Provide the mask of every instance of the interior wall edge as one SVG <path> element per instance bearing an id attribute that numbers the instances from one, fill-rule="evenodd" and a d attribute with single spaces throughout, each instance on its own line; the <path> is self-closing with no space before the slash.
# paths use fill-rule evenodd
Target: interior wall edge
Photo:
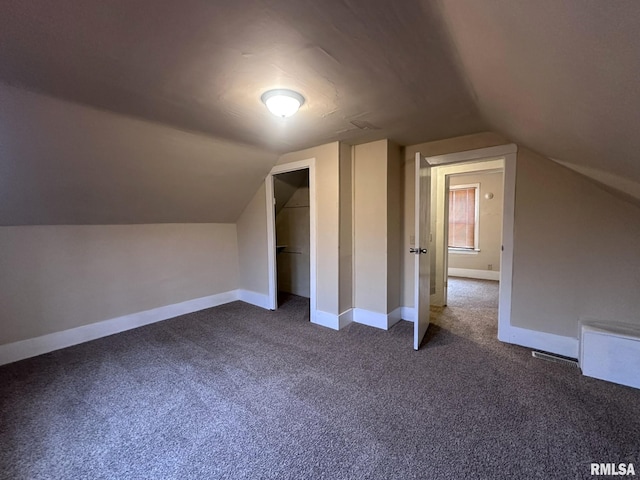
<path id="1" fill-rule="evenodd" d="M 320 310 L 315 310 L 314 314 L 313 314 L 311 319 L 311 323 L 335 330 L 340 330 L 340 320 L 338 315 L 328 312 Z"/>

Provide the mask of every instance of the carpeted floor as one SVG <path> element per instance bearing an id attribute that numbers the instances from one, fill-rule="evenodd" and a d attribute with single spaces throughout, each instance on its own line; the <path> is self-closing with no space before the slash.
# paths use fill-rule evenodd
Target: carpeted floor
<path id="1" fill-rule="evenodd" d="M 354 323 L 339 333 L 308 323 L 308 300 L 290 296 L 276 313 L 238 302 L 184 316 L 6 366 L 0 368 L 0 479 L 206 479 L 211 478 L 370 479 L 563 479 L 590 478 L 590 462 L 633 462 L 640 468 L 640 391 L 581 376 L 576 367 L 532 358 L 529 350 L 496 341 L 497 283 L 454 279 L 450 283 L 450 307 L 433 312 L 426 345 L 419 353 L 412 350 L 412 324 L 402 321 L 387 332 Z"/>

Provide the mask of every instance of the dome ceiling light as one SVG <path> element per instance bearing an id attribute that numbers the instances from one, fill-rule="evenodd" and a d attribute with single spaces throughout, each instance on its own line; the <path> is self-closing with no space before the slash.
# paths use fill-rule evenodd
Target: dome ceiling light
<path id="1" fill-rule="evenodd" d="M 266 92 L 261 96 L 261 100 L 267 107 L 271 113 L 279 117 L 285 118 L 294 115 L 305 101 L 304 97 L 299 93 L 292 90 L 284 89 L 274 89 Z"/>

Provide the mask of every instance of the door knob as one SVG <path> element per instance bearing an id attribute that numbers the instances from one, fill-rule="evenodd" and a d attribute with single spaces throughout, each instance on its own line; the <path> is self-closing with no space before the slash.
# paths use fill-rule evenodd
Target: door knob
<path id="1" fill-rule="evenodd" d="M 410 248 L 410 253 L 421 254 L 425 254 L 427 253 L 427 249 L 421 248 Z"/>

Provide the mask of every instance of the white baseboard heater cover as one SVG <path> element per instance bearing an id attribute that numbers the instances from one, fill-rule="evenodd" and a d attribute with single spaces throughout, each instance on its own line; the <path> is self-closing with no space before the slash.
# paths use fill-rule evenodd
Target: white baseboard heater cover
<path id="1" fill-rule="evenodd" d="M 590 322 L 581 324 L 581 335 L 579 361 L 581 370 L 584 375 L 640 389 L 640 326 L 616 323 Z"/>

